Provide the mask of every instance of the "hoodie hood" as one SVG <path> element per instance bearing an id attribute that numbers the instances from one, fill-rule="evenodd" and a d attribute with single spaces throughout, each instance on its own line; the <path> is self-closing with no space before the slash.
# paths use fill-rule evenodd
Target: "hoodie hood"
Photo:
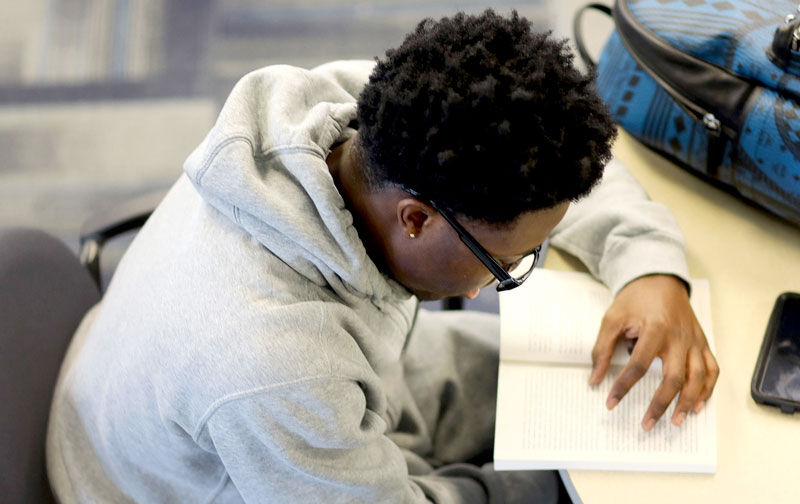
<path id="1" fill-rule="evenodd" d="M 347 126 L 356 116 L 356 96 L 372 68 L 371 62 L 348 62 L 331 72 L 325 69 L 307 70 L 283 65 L 264 68 L 246 75 L 235 86 L 212 130 L 186 161 L 184 170 L 202 198 L 231 219 L 298 273 L 319 285 L 329 285 L 341 298 L 368 298 L 381 309 L 385 303 L 406 300 L 412 295 L 396 282 L 381 273 L 369 257 L 353 225 L 353 219 L 333 181 L 325 161 L 333 145 L 354 135 L 356 131 Z"/>

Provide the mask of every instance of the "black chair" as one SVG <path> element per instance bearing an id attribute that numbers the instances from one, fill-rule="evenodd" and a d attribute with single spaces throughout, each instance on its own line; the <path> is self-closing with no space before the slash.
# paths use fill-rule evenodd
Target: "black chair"
<path id="1" fill-rule="evenodd" d="M 101 299 L 101 277 L 109 277 L 110 273 L 101 274 L 100 257 L 104 244 L 118 235 L 141 227 L 165 194 L 163 189 L 127 200 L 109 211 L 91 218 L 81 229 L 80 260 L 58 239 L 42 231 L 22 228 L 0 229 L 0 461 L 0 500 L 4 503 L 54 503 L 47 478 L 45 462 L 45 439 L 51 400 L 61 363 L 72 336 L 86 312 Z"/>
<path id="2" fill-rule="evenodd" d="M 0 448 L 2 464 L 0 471 L 0 501 L 12 503 L 54 503 L 48 482 L 45 467 L 45 435 L 53 390 L 62 360 L 71 338 L 86 311 L 100 299 L 100 293 L 87 270 L 61 241 L 41 231 L 26 229 L 0 230 Z"/>

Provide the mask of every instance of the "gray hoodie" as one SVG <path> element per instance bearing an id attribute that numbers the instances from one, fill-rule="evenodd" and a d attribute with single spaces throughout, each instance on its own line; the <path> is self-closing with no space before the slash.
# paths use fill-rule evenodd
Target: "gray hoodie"
<path id="1" fill-rule="evenodd" d="M 213 129 L 188 159 L 182 176 L 127 250 L 101 303 L 85 317 L 66 356 L 55 395 L 48 434 L 48 471 L 55 491 L 61 502 L 423 502 L 481 502 L 499 499 L 497 475 L 489 468 L 447 464 L 472 449 L 473 429 L 491 430 L 494 367 L 462 369 L 452 362 L 470 362 L 471 354 L 494 356 L 494 320 L 464 323 L 472 315 L 448 315 L 452 327 L 437 339 L 434 318 L 424 315 L 417 324 L 422 355 L 429 339 L 442 365 L 417 366 L 409 356 L 409 337 L 418 301 L 370 260 L 324 162 L 333 144 L 355 134 L 347 126 L 355 116 L 355 100 L 372 67 L 372 62 L 337 62 L 310 71 L 286 66 L 267 67 L 245 76 L 234 88 Z M 687 277 L 682 240 L 670 213 L 651 202 L 620 164 L 612 163 L 600 188 L 569 211 L 552 240 L 579 257 L 615 291 L 640 274 L 659 272 Z M 486 406 L 449 409 L 467 427 L 439 428 L 447 390 L 463 391 L 466 382 L 485 379 Z M 481 345 L 442 343 L 470 332 L 452 330 L 459 325 L 471 327 Z"/>

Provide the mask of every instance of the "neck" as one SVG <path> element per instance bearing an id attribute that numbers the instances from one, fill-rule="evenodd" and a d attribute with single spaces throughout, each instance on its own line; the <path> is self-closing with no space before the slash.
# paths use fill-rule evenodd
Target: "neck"
<path id="1" fill-rule="evenodd" d="M 354 225 L 369 257 L 382 271 L 386 271 L 385 260 L 383 245 L 390 222 L 387 218 L 384 202 L 385 198 L 380 198 L 380 191 L 376 192 L 371 191 L 363 177 L 358 158 L 355 154 L 354 140 L 356 136 L 348 140 L 334 148 L 326 160 L 334 182 L 354 220 Z"/>

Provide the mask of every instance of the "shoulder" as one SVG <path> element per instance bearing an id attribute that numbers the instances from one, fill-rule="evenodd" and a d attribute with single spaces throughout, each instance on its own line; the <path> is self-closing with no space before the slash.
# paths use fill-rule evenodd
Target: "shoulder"
<path id="1" fill-rule="evenodd" d="M 348 92 L 351 96 L 356 97 L 360 94 L 375 66 L 375 62 L 368 60 L 339 60 L 320 65 L 311 69 L 311 72 L 323 76 L 336 83 Z"/>
<path id="2" fill-rule="evenodd" d="M 338 102 L 354 101 L 367 81 L 375 63 L 363 60 L 341 60 L 331 62 L 309 69 L 288 65 L 271 65 L 252 71 L 241 78 L 232 91 L 231 96 L 253 96 L 279 94 L 283 90 L 304 93 L 327 95 L 323 101 Z"/>

